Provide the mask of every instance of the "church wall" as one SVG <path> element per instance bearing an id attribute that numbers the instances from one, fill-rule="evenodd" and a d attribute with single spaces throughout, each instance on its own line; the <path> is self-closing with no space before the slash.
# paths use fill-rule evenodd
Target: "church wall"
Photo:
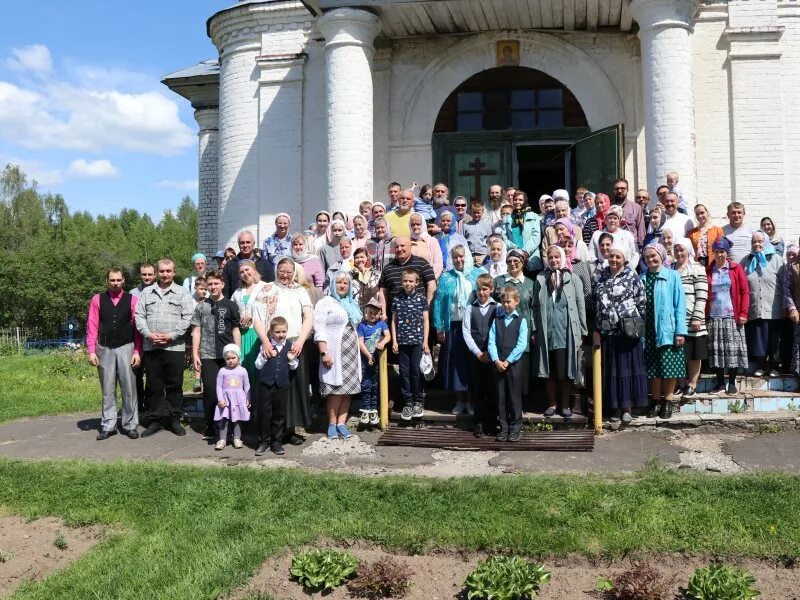
<path id="1" fill-rule="evenodd" d="M 712 7 L 713 10 L 702 11 L 695 26 L 692 41 L 694 62 L 695 136 L 697 168 L 697 197 L 690 201 L 706 204 L 718 225 L 725 222 L 726 206 L 732 199 L 731 161 L 732 145 L 730 133 L 731 119 L 731 109 L 728 55 L 728 43 L 724 33 L 727 25 L 727 13 L 724 8 Z"/>
<path id="2" fill-rule="evenodd" d="M 784 180 L 785 190 L 784 201 L 786 220 L 776 226 L 787 243 L 790 239 L 796 243 L 800 234 L 800 203 L 797 198 L 800 188 L 800 115 L 798 108 L 800 104 L 800 7 L 797 2 L 785 2 L 778 5 L 779 25 L 785 27 L 780 42 L 782 68 L 783 114 Z"/>
<path id="3" fill-rule="evenodd" d="M 303 132 L 302 206 L 303 222 L 292 230 L 299 231 L 314 220 L 316 213 L 327 208 L 327 177 L 326 173 L 327 155 L 327 109 L 325 85 L 325 60 L 323 43 L 317 39 L 322 37 L 315 31 L 304 49 L 308 55 L 305 70 L 303 97 Z"/>

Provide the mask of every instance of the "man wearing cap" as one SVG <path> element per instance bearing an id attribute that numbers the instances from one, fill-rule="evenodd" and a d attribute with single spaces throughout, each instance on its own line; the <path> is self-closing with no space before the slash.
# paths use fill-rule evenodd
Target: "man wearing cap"
<path id="1" fill-rule="evenodd" d="M 623 220 L 622 227 L 630 232 L 636 240 L 637 246 L 641 248 L 645 235 L 644 215 L 641 206 L 627 198 L 628 192 L 628 183 L 626 179 L 620 178 L 613 183 L 613 190 L 612 205 L 617 205 L 621 207 L 623 212 Z"/>
<path id="2" fill-rule="evenodd" d="M 219 250 L 214 256 L 214 258 L 217 264 L 216 267 L 218 270 L 222 270 L 224 266 L 225 258 L 225 254 L 223 250 Z"/>
<path id="3" fill-rule="evenodd" d="M 139 298 L 124 291 L 125 278 L 121 269 L 113 268 L 107 272 L 107 292 L 93 296 L 90 302 L 87 320 L 87 349 L 90 365 L 97 367 L 102 391 L 101 428 L 96 440 L 103 441 L 117 433 L 116 387 L 119 382 L 122 399 L 122 431 L 131 439 L 138 438 L 138 408 L 135 378 L 132 368 L 139 367 L 142 348 L 142 339 L 134 324 L 134 315 Z"/>
<path id="4" fill-rule="evenodd" d="M 183 280 L 183 287 L 186 288 L 190 295 L 194 295 L 195 282 L 197 278 L 205 274 L 207 266 L 207 257 L 202 253 L 197 251 L 191 258 L 193 270 L 192 274 Z"/>
<path id="5" fill-rule="evenodd" d="M 262 256 L 260 252 L 255 246 L 255 238 L 253 233 L 248 230 L 243 230 L 238 234 L 237 239 L 240 252 L 226 264 L 223 271 L 224 281 L 224 293 L 225 297 L 230 298 L 234 292 L 240 287 L 240 281 L 238 264 L 240 260 L 250 260 L 254 262 L 256 269 L 260 275 L 263 282 L 272 282 L 275 278 L 273 265 L 267 258 Z"/>
<path id="6" fill-rule="evenodd" d="M 150 389 L 149 401 L 151 422 L 142 433 L 142 437 L 151 436 L 166 425 L 177 435 L 181 436 L 187 433 L 180 423 L 183 406 L 183 372 L 185 364 L 185 334 L 190 324 L 193 310 L 192 297 L 187 290 L 174 282 L 174 262 L 170 259 L 161 259 L 158 263 L 158 283 L 143 290 L 140 300 L 136 305 L 135 314 L 136 327 L 144 339 L 144 362 Z"/>

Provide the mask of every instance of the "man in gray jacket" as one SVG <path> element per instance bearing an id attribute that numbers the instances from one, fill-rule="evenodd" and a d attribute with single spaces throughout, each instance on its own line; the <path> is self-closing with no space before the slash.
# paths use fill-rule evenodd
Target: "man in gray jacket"
<path id="1" fill-rule="evenodd" d="M 140 299 L 136 306 L 135 315 L 136 326 L 143 338 L 144 357 L 143 361 L 150 389 L 149 407 L 151 422 L 140 436 L 149 437 L 167 425 L 177 436 L 185 435 L 187 431 L 179 424 L 183 406 L 183 372 L 185 364 L 185 334 L 190 324 L 193 310 L 192 297 L 186 289 L 174 283 L 175 265 L 171 259 L 161 259 L 157 265 L 158 274 L 157 283 L 142 290 Z"/>

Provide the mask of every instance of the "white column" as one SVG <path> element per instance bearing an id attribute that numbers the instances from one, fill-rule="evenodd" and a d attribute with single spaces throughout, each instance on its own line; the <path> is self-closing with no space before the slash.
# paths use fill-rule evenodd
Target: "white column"
<path id="1" fill-rule="evenodd" d="M 326 13 L 317 19 L 318 28 L 325 38 L 326 66 L 326 85 L 328 116 L 328 167 L 327 171 L 328 189 L 328 206 L 331 211 L 338 210 L 355 214 L 360 201 L 373 199 L 373 88 L 371 62 L 374 52 L 373 41 L 380 28 L 380 20 L 372 13 L 360 9 L 341 8 Z"/>
<path id="2" fill-rule="evenodd" d="M 199 126 L 198 199 L 198 246 L 209 258 L 219 250 L 217 239 L 218 217 L 218 140 L 219 112 L 217 108 L 204 108 L 195 111 L 194 116 Z"/>
<path id="3" fill-rule="evenodd" d="M 692 21 L 697 8 L 697 0 L 631 0 L 630 11 L 639 25 L 643 75 L 647 171 L 648 186 L 652 194 L 658 185 L 665 183 L 667 172 L 674 170 L 679 173 L 681 191 L 689 195 L 692 202 L 696 201 L 696 173 L 692 50 L 691 45 Z"/>

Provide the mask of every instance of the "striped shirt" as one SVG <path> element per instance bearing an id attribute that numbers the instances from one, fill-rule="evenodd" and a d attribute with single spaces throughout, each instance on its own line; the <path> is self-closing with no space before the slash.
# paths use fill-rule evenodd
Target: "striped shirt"
<path id="1" fill-rule="evenodd" d="M 693 263 L 691 267 L 679 272 L 685 293 L 686 301 L 686 315 L 688 336 L 693 337 L 707 336 L 708 332 L 706 326 L 706 305 L 708 298 L 708 282 L 706 273 L 702 266 L 697 263 Z M 691 325 L 693 321 L 699 321 L 702 325 L 700 331 L 694 331 Z"/>

